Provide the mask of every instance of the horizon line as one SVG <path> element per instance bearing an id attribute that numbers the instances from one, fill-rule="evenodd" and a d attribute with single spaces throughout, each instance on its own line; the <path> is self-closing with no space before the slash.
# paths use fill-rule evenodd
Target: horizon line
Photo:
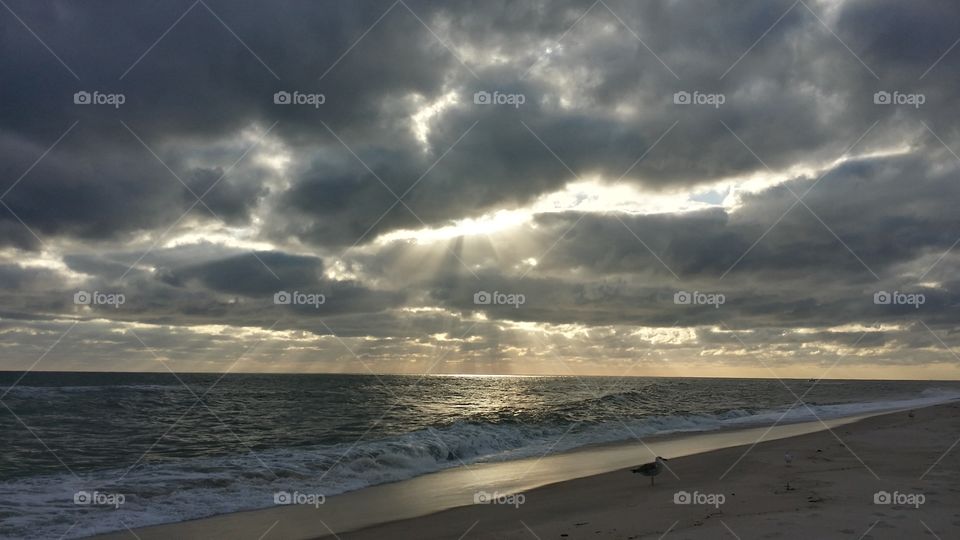
<path id="1" fill-rule="evenodd" d="M 751 380 L 775 380 L 840 381 L 888 381 L 911 382 L 958 382 L 960 379 L 886 378 L 861 378 L 847 377 L 827 378 L 791 377 L 722 376 L 646 375 L 565 374 L 519 373 L 502 374 L 492 373 L 409 373 L 387 372 L 376 373 L 372 372 L 291 372 L 235 371 L 224 372 L 210 371 L 134 371 L 112 370 L 47 370 L 43 369 L 21 370 L 0 369 L 0 374 L 13 373 L 19 374 L 40 373 L 101 374 L 151 374 L 230 375 L 303 375 L 307 376 L 324 375 L 360 376 L 456 377 L 533 377 L 578 378 L 661 379 L 728 379 Z"/>

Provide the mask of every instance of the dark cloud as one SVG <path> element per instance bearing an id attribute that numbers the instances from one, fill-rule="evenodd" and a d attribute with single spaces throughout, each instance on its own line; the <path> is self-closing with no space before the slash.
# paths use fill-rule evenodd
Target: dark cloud
<path id="1" fill-rule="evenodd" d="M 266 230 L 323 245 L 351 244 L 372 226 L 370 237 L 394 229 L 433 224 L 525 202 L 574 178 L 535 137 L 540 137 L 576 174 L 618 178 L 676 121 L 678 125 L 626 178 L 661 189 L 765 170 L 720 121 L 734 131 L 768 165 L 775 168 L 837 157 L 877 120 L 892 119 L 861 147 L 914 137 L 922 119 L 951 141 L 955 134 L 941 111 L 952 110 L 956 97 L 942 86 L 916 80 L 951 44 L 948 21 L 956 6 L 917 7 L 857 2 L 810 4 L 835 29 L 838 40 L 802 5 L 797 5 L 764 35 L 790 5 L 751 1 L 735 13 L 701 1 L 666 7 L 609 1 L 610 10 L 590 2 L 530 3 L 494 6 L 416 1 L 397 5 L 353 48 L 354 43 L 392 4 L 379 2 L 262 4 L 256 2 L 208 3 L 230 31 L 201 4 L 196 6 L 155 47 L 139 57 L 191 4 L 137 7 L 109 4 L 11 4 L 81 78 L 78 82 L 13 17 L 3 19 L 8 44 L 23 54 L 5 56 L 0 71 L 13 84 L 4 90 L 4 151 L 7 176 L 16 177 L 75 119 L 82 126 L 7 200 L 13 210 L 47 234 L 86 237 L 141 231 L 174 220 L 182 206 L 167 198 L 182 186 L 168 187 L 158 163 L 117 122 L 124 119 L 196 192 L 227 171 L 206 202 L 227 224 L 242 224 L 267 190 L 267 173 L 237 184 L 229 167 L 243 150 L 196 165 L 167 145 L 192 140 L 194 155 L 255 125 L 261 133 L 276 122 L 273 133 L 292 153 L 291 183 L 267 217 Z M 472 125 L 478 124 L 405 199 L 416 216 L 400 205 L 376 222 L 396 200 L 320 123 L 327 123 L 397 195 L 404 191 Z M 409 118 L 421 106 L 451 92 L 461 100 L 431 119 L 426 153 L 415 139 Z M 873 92 L 883 89 L 930 92 L 926 105 L 918 110 L 873 105 Z M 73 91 L 84 88 L 126 93 L 128 101 L 120 109 L 72 104 Z M 323 92 L 328 102 L 320 108 L 274 105 L 272 95 L 280 89 Z M 473 105 L 472 94 L 479 90 L 524 93 L 527 102 L 520 108 Z M 720 109 L 672 104 L 674 91 L 723 92 L 727 101 Z M 954 62 L 941 62 L 929 80 L 942 80 L 955 70 Z M 76 202 L 75 208 L 58 203 L 50 191 Z M 41 209 L 27 202 L 51 198 Z M 81 209 L 103 206 L 95 217 Z"/>

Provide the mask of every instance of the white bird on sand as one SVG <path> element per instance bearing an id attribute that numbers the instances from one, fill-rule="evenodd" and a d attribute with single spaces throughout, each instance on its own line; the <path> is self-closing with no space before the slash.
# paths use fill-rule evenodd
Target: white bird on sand
<path id="1" fill-rule="evenodd" d="M 793 456 L 790 452 L 786 452 L 784 455 L 784 460 L 788 468 L 791 464 L 793 460 Z"/>
<path id="2" fill-rule="evenodd" d="M 667 459 L 657 456 L 653 462 L 644 464 L 632 470 L 632 472 L 644 475 L 650 477 L 652 486 L 654 485 L 655 477 L 660 474 L 665 466 L 664 463 Z"/>

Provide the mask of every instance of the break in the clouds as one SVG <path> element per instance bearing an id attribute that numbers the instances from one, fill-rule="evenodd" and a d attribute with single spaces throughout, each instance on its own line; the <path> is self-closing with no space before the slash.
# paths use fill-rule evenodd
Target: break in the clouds
<path id="1" fill-rule="evenodd" d="M 147 6 L 126 2 L 10 2 L 0 17 L 0 328 L 5 368 L 128 369 L 246 370 L 555 373 L 760 374 L 818 376 L 829 368 L 845 376 L 956 376 L 957 264 L 960 132 L 956 128 L 960 6 L 953 3 L 849 0 L 740 2 L 735 9 L 718 2 L 433 2 L 232 2 L 187 0 Z M 74 301 L 81 290 L 104 300 Z"/>

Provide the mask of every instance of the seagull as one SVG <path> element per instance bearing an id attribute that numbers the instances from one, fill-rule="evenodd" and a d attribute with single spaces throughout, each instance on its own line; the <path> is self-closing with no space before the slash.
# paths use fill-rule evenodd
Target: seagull
<path id="1" fill-rule="evenodd" d="M 915 417 L 914 411 L 910 410 L 908 414 L 908 417 L 913 418 Z"/>
<path id="2" fill-rule="evenodd" d="M 784 455 L 784 460 L 788 468 L 791 464 L 793 460 L 793 456 L 790 452 L 786 452 Z"/>
<path id="3" fill-rule="evenodd" d="M 634 473 L 638 473 L 651 478 L 651 486 L 654 486 L 655 477 L 660 474 L 665 465 L 664 464 L 667 459 L 657 456 L 654 462 L 644 464 L 639 467 L 631 470 Z"/>

